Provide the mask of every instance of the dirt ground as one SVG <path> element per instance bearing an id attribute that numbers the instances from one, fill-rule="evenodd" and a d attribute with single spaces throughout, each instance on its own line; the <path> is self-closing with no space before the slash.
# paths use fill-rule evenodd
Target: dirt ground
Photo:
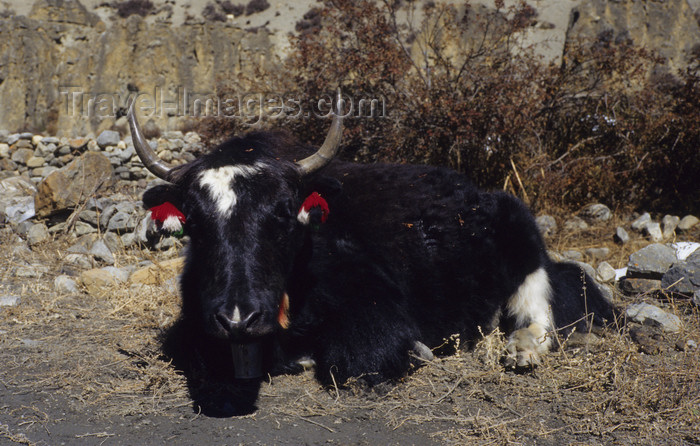
<path id="1" fill-rule="evenodd" d="M 196 444 L 227 445 L 358 445 L 499 444 L 554 445 L 700 445 L 700 351 L 688 345 L 687 340 L 699 342 L 700 312 L 687 301 L 657 300 L 652 296 L 615 297 L 619 306 L 646 299 L 680 316 L 684 324 L 682 332 L 670 335 L 651 328 L 622 324 L 609 332 L 574 335 L 532 372 L 518 374 L 504 369 L 500 362 L 504 341 L 499 333 L 488 335 L 472 350 L 459 349 L 455 355 L 436 358 L 397 383 L 367 389 L 355 382 L 341 388 L 321 388 L 310 371 L 301 375 L 273 377 L 262 386 L 256 414 L 234 418 L 207 418 L 193 410 L 184 379 L 161 353 L 160 335 L 178 316 L 179 297 L 166 276 L 161 285 L 121 285 L 106 289 L 101 295 L 81 293 L 58 295 L 52 283 L 57 274 L 76 273 L 64 260 L 67 238 L 59 236 L 52 242 L 30 249 L 7 228 L 0 230 L 0 295 L 20 296 L 19 305 L 0 307 L 0 445 L 181 445 Z M 611 239 L 616 222 L 578 234 L 562 234 L 548 242 L 553 250 L 582 249 Z M 136 264 L 145 258 L 158 262 L 178 254 L 135 250 L 118 253 L 116 266 Z M 621 267 L 629 253 L 648 243 L 640 239 L 623 248 L 612 244 L 611 265 Z M 30 264 L 42 277 L 20 277 L 19 268 Z M 637 330 L 637 337 L 647 339 L 641 343 L 633 341 L 629 330 Z"/>

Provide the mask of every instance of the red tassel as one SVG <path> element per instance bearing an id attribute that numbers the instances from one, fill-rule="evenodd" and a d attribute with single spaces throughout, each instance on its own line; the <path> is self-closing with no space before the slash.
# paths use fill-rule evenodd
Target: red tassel
<path id="1" fill-rule="evenodd" d="M 304 224 L 309 224 L 309 212 L 311 208 L 316 207 L 320 207 L 322 212 L 321 217 L 321 223 L 325 223 L 328 217 L 329 213 L 329 208 L 328 204 L 325 199 L 321 197 L 321 195 L 316 192 L 312 192 L 304 201 L 302 205 L 299 210 L 298 220 Z"/>
<path id="2" fill-rule="evenodd" d="M 162 204 L 154 207 L 150 209 L 151 213 L 151 218 L 158 223 L 159 227 L 162 227 L 169 232 L 176 233 L 182 230 L 182 226 L 186 220 L 184 215 L 170 202 L 165 202 Z"/>

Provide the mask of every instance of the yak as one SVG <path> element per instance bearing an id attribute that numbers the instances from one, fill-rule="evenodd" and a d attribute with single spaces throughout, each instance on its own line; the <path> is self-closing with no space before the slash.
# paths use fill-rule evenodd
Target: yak
<path id="1" fill-rule="evenodd" d="M 128 116 L 134 147 L 147 169 L 166 182 L 146 190 L 142 201 L 163 230 L 184 230 L 189 238 L 181 281 L 182 317 L 164 344 L 186 376 L 195 404 L 210 415 L 232 415 L 253 412 L 260 383 L 268 374 L 295 373 L 312 364 L 318 381 L 329 386 L 356 376 L 371 386 L 401 377 L 454 334 L 469 342 L 500 326 L 509 335 L 504 362 L 515 368 L 533 367 L 550 348 L 557 329 L 582 327 L 588 323 L 604 324 L 613 318 L 612 307 L 587 274 L 575 265 L 551 260 L 531 212 L 519 199 L 507 193 L 482 191 L 465 175 L 447 168 L 422 165 L 362 164 L 337 160 L 342 129 L 341 96 L 324 144 L 317 151 L 282 132 L 258 131 L 228 140 L 183 166 L 171 167 L 158 158 L 144 136 L 131 105 Z"/>

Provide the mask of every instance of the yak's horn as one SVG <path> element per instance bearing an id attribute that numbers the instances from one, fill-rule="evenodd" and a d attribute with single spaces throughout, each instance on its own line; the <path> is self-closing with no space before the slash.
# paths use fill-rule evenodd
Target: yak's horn
<path id="1" fill-rule="evenodd" d="M 169 166 L 161 160 L 158 157 L 147 141 L 137 120 L 134 111 L 136 99 L 131 102 L 127 116 L 132 137 L 133 144 L 136 152 L 146 168 L 157 177 L 172 183 L 172 174 L 173 168 Z"/>
<path id="2" fill-rule="evenodd" d="M 298 165 L 303 175 L 309 174 L 321 168 L 330 162 L 338 152 L 343 130 L 342 123 L 343 101 L 340 89 L 338 89 L 337 104 L 337 108 L 332 121 L 331 126 L 324 142 L 318 151 L 308 157 L 297 162 Z"/>

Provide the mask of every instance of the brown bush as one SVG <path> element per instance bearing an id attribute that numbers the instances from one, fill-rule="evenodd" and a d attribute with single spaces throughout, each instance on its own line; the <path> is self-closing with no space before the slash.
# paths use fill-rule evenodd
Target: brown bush
<path id="1" fill-rule="evenodd" d="M 465 172 L 486 188 L 507 188 L 527 199 L 535 207 L 573 209 L 595 200 L 617 207 L 644 207 L 649 210 L 687 212 L 700 210 L 696 175 L 700 168 L 700 102 L 698 61 L 679 74 L 665 72 L 660 60 L 642 48 L 634 47 L 626 33 L 604 32 L 591 41 L 574 42 L 567 47 L 560 65 L 544 65 L 531 49 L 519 46 L 518 34 L 536 22 L 538 12 L 524 2 L 508 10 L 498 1 L 496 11 L 466 4 L 460 7 L 430 3 L 418 12 L 413 1 L 401 7 L 410 9 L 409 17 L 422 13 L 422 23 L 398 23 L 396 2 L 330 0 L 319 12 L 322 24 L 293 39 L 294 50 L 282 71 L 247 78 L 247 88 L 300 98 L 302 107 L 330 94 L 340 85 L 348 99 L 383 98 L 387 116 L 369 118 L 354 115 L 345 120 L 344 157 L 366 162 L 384 161 L 444 164 Z M 321 142 L 327 123 L 294 116 L 274 121 L 276 127 L 285 126 L 304 140 Z M 246 129 L 244 120 L 212 118 L 200 127 L 210 137 Z M 221 91 L 241 91 L 241 85 L 222 84 Z"/>

